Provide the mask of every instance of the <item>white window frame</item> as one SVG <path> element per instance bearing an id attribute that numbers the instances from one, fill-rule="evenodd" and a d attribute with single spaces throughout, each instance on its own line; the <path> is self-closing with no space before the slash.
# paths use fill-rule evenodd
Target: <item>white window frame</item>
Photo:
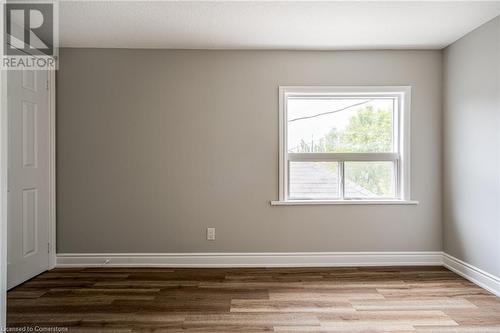
<path id="1" fill-rule="evenodd" d="M 279 200 L 270 202 L 274 205 L 313 204 L 414 204 L 419 203 L 410 199 L 410 121 L 411 86 L 279 86 Z M 392 153 L 288 153 L 287 144 L 287 113 L 287 98 L 292 97 L 312 97 L 315 96 L 351 97 L 381 97 L 396 98 L 397 105 L 394 116 L 395 130 L 396 134 L 394 138 L 397 151 Z M 290 161 L 338 161 L 342 182 L 343 162 L 356 161 L 393 161 L 395 165 L 396 199 L 357 198 L 349 198 L 326 200 L 297 200 L 288 198 L 288 170 Z M 344 184 L 340 184 L 342 196 Z"/>

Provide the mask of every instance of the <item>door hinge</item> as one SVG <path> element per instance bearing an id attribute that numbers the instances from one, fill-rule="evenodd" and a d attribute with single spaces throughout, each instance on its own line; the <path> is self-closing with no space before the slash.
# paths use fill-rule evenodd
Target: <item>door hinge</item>
<path id="1" fill-rule="evenodd" d="M 46 90 L 49 90 L 49 80 L 46 80 Z"/>
<path id="2" fill-rule="evenodd" d="M 49 252 L 46 252 L 50 254 L 50 243 L 48 243 L 47 251 Z"/>

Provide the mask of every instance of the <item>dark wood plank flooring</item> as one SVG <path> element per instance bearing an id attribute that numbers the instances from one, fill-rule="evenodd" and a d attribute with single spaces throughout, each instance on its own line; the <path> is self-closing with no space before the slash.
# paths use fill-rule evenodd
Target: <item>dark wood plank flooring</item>
<path id="1" fill-rule="evenodd" d="M 481 333 L 500 332 L 500 299 L 442 267 L 324 268 L 193 269 L 147 268 L 104 268 L 57 269 L 44 273 L 8 292 L 7 317 L 9 327 L 50 328 L 54 331 L 97 332 L 211 332 L 216 333 L 239 332 L 410 332 L 466 332 Z"/>

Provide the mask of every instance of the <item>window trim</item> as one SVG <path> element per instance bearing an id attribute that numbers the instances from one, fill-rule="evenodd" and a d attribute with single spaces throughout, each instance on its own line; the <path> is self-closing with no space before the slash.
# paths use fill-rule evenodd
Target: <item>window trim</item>
<path id="1" fill-rule="evenodd" d="M 411 136 L 410 127 L 411 86 L 279 86 L 279 201 L 271 201 L 271 205 L 317 204 L 414 204 L 418 202 L 410 200 L 410 140 Z M 332 96 L 339 97 L 373 96 L 378 97 L 396 97 L 399 102 L 396 118 L 398 136 L 397 141 L 399 153 L 287 153 L 287 98 L 291 96 L 301 97 Z M 317 160 L 353 161 L 366 160 L 368 154 L 372 162 L 375 155 L 380 161 L 394 161 L 398 164 L 396 168 L 396 192 L 397 198 L 393 199 L 382 198 L 378 199 L 374 198 L 364 199 L 349 198 L 328 200 L 299 200 L 289 199 L 287 194 L 288 188 L 288 174 L 289 156 L 293 156 L 293 161 L 302 160 L 312 161 Z"/>

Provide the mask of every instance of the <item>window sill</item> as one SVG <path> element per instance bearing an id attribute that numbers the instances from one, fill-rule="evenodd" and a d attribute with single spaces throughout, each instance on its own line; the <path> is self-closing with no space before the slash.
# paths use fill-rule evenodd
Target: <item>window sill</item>
<path id="1" fill-rule="evenodd" d="M 418 205 L 419 201 L 409 200 L 290 200 L 286 201 L 270 201 L 271 206 L 284 206 L 307 205 Z"/>

